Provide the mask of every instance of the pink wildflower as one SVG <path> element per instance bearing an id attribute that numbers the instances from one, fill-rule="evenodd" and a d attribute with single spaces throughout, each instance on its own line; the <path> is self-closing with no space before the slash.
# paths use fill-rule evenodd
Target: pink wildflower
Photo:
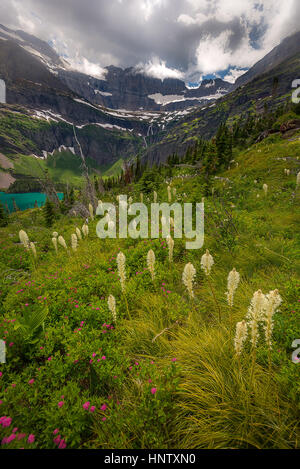
<path id="1" fill-rule="evenodd" d="M 35 436 L 32 434 L 31 433 L 28 437 L 28 440 L 27 441 L 29 444 L 34 443 L 35 439 Z"/>
<path id="2" fill-rule="evenodd" d="M 59 435 L 53 439 L 54 444 L 59 445 L 59 444 L 61 440 L 61 436 Z"/>
<path id="3" fill-rule="evenodd" d="M 64 439 L 62 439 L 59 444 L 58 448 L 61 449 L 65 449 L 66 447 L 66 443 Z"/>

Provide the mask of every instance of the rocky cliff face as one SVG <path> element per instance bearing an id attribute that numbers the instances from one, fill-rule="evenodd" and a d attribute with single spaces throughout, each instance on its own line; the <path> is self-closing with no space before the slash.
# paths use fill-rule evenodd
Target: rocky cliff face
<path id="1" fill-rule="evenodd" d="M 29 125 L 30 131 L 25 126 L 22 130 L 24 136 L 36 145 L 34 153 L 38 156 L 42 156 L 44 151 L 51 152 L 63 145 L 67 147 L 73 147 L 73 124 L 82 136 L 82 144 L 87 156 L 96 160 L 100 165 L 114 163 L 116 158 L 127 157 L 138 152 L 141 148 L 153 142 L 159 131 L 158 124 L 152 121 L 159 116 L 151 114 L 142 116 L 138 113 L 113 112 L 98 105 L 93 105 L 67 87 L 56 74 L 51 73 L 45 64 L 14 41 L 0 39 L 0 75 L 6 82 L 6 102 L 9 109 L 13 108 L 15 112 L 21 113 L 25 116 L 51 124 L 41 132 L 34 126 Z M 12 141 L 9 146 L 16 153 L 18 146 Z M 25 153 L 31 154 L 33 148 L 29 146 Z M 0 145 L 3 151 L 5 151 L 3 139 Z"/>
<path id="2" fill-rule="evenodd" d="M 195 89 L 188 89 L 183 81 L 175 79 L 169 79 L 161 80 L 149 77 L 139 72 L 133 68 L 123 69 L 111 66 L 107 68 L 105 79 L 100 80 L 77 72 L 60 69 L 58 72 L 60 79 L 73 91 L 83 96 L 91 102 L 97 104 L 113 109 L 141 110 L 164 111 L 174 111 L 189 108 L 223 96 L 232 89 L 232 85 L 220 79 L 210 80 L 203 81 L 199 87 Z"/>
<path id="3" fill-rule="evenodd" d="M 34 36 L 20 30 L 14 31 L 0 24 L 0 39 L 4 40 L 4 41 L 8 40 L 13 42 L 21 47 L 32 55 L 38 58 L 42 63 L 48 67 L 48 69 L 53 70 L 58 67 L 64 67 L 64 62 L 58 55 L 50 45 Z"/>
<path id="4" fill-rule="evenodd" d="M 220 79 L 203 81 L 197 89 L 188 89 L 183 81 L 176 79 L 168 79 L 162 80 L 145 75 L 142 71 L 134 68 L 121 69 L 113 66 L 107 67 L 104 79 L 98 79 L 73 70 L 65 60 L 59 57 L 53 49 L 45 42 L 22 31 L 13 31 L 0 24 L 0 39 L 13 43 L 36 59 L 52 74 L 52 79 L 56 78 L 70 90 L 94 104 L 113 109 L 124 109 L 132 111 L 172 111 L 181 110 L 199 105 L 223 96 L 232 89 L 232 85 Z M 10 56 L 13 61 L 19 55 L 15 49 Z M 26 63 L 32 63 L 27 54 Z M 22 66 L 27 65 L 22 62 Z"/>
<path id="5" fill-rule="evenodd" d="M 10 105 L 0 105 L 0 148 L 2 152 L 10 157 L 14 160 L 19 155 L 33 155 L 37 157 L 44 158 L 56 151 L 68 149 L 74 153 L 79 154 L 79 150 L 74 137 L 73 126 L 63 121 L 55 121 L 42 119 L 32 115 L 30 111 L 20 106 Z M 76 126 L 76 133 L 86 157 L 93 160 L 100 167 L 112 165 L 121 158 L 125 159 L 131 157 L 145 148 L 144 139 L 130 132 L 119 131 L 117 130 L 111 131 L 100 126 L 90 125 L 83 126 Z M 5 127 L 9 121 L 9 128 Z"/>

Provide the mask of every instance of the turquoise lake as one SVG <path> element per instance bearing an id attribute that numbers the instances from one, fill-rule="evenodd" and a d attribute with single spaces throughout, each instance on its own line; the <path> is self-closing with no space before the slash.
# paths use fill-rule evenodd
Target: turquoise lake
<path id="1" fill-rule="evenodd" d="M 44 206 L 46 199 L 46 195 L 43 193 L 25 193 L 11 194 L 0 192 L 0 201 L 3 205 L 7 204 L 11 213 L 13 210 L 13 200 L 14 198 L 17 205 L 20 210 L 25 210 L 34 207 L 36 200 L 39 207 Z M 59 200 L 63 200 L 63 193 L 58 193 Z"/>

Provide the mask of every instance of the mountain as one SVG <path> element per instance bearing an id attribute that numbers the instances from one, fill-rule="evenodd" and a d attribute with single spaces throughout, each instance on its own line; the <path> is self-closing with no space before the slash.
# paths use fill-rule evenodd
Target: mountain
<path id="1" fill-rule="evenodd" d="M 262 74 L 270 71 L 276 67 L 281 63 L 287 59 L 295 55 L 300 53 L 300 31 L 286 38 L 268 54 L 264 58 L 259 61 L 251 68 L 244 74 L 236 80 L 235 84 L 235 88 L 243 85 L 247 83 L 256 77 Z"/>
<path id="2" fill-rule="evenodd" d="M 174 111 L 189 108 L 218 98 L 224 95 L 232 89 L 232 84 L 219 79 L 211 80 L 206 80 L 196 89 L 188 89 L 183 81 L 175 79 L 168 79 L 162 80 L 145 75 L 142 71 L 131 67 L 124 70 L 117 67 L 111 66 L 104 68 L 104 77 L 101 79 L 78 72 L 72 69 L 68 62 L 57 55 L 53 48 L 45 42 L 20 30 L 13 31 L 0 24 L 0 40 L 13 41 L 45 65 L 50 72 L 58 77 L 70 90 L 83 97 L 92 103 L 113 109 L 124 109 L 134 111 L 144 110 L 149 111 Z"/>
<path id="3" fill-rule="evenodd" d="M 69 89 L 55 74 L 51 73 L 44 63 L 14 41 L 8 39 L 0 41 L 0 76 L 5 80 L 7 103 L 0 106 L 0 153 L 4 154 L 9 157 L 15 169 L 9 171 L 14 180 L 25 175 L 36 177 L 41 173 L 34 170 L 37 158 L 44 159 L 56 152 L 60 153 L 62 149 L 69 150 L 71 159 L 74 153 L 80 154 L 76 143 L 73 128 L 74 126 L 86 157 L 94 162 L 99 169 L 112 166 L 122 158 L 126 159 L 139 152 L 145 147 L 150 117 L 145 119 L 139 119 L 134 115 L 129 116 L 121 113 L 111 113 L 91 104 Z M 151 123 L 153 135 L 157 132 L 157 125 Z M 80 168 L 80 161 L 77 161 L 77 167 Z M 150 135 L 148 141 L 155 137 Z"/>
<path id="4" fill-rule="evenodd" d="M 10 116 L 10 124 L 8 129 L 0 125 L 0 151 L 15 154 L 19 153 L 44 157 L 46 153 L 51 153 L 62 146 L 73 148 L 76 146 L 73 130 L 74 125 L 77 129 L 78 133 L 82 135 L 82 145 L 87 157 L 94 159 L 100 165 L 112 165 L 121 158 L 127 158 L 139 151 L 154 139 L 159 130 L 159 125 L 154 121 L 160 118 L 160 114 L 118 111 L 114 111 L 92 104 L 71 90 L 48 65 L 45 55 L 42 61 L 39 56 L 33 54 L 20 44 L 19 36 L 17 41 L 9 36 L 0 40 L 0 77 L 6 82 L 6 104 L 0 107 L 2 121 L 5 122 L 4 117 Z M 21 136 L 17 140 L 13 138 L 16 131 L 21 132 L 28 145 L 20 145 Z M 55 56 L 50 59 L 53 61 L 58 60 Z M 44 53 L 49 52 L 45 45 Z M 21 118 L 22 123 L 21 130 L 19 126 Z"/>
<path id="5" fill-rule="evenodd" d="M 42 62 L 24 48 L 13 41 L 9 39 L 10 40 L 0 40 L 0 77 L 5 80 L 8 90 L 15 89 L 15 85 L 20 86 L 26 82 L 36 85 L 63 92 L 68 90 L 67 86 L 52 73 L 48 69 Z M 7 98 L 13 100 L 13 96 Z"/>
<path id="6" fill-rule="evenodd" d="M 10 155 L 19 154 L 43 158 L 63 147 L 77 150 L 72 126 L 76 128 L 86 157 L 92 159 L 101 167 L 113 166 L 119 161 L 141 152 L 150 145 L 161 139 L 171 121 L 177 121 L 189 111 L 180 109 L 190 103 L 199 103 L 197 96 L 210 96 L 215 93 L 223 94 L 221 80 L 209 81 L 203 83 L 199 90 L 188 90 L 183 82 L 176 80 L 163 80 L 151 79 L 130 69 L 126 71 L 112 67 L 107 68 L 107 80 L 100 80 L 71 70 L 68 64 L 58 56 L 48 44 L 21 31 L 13 31 L 0 25 L 0 78 L 4 79 L 6 84 L 6 105 L 1 106 L 0 111 L 3 124 L 0 128 L 0 152 Z M 165 101 L 160 105 L 156 103 L 167 95 L 172 100 L 169 104 L 174 106 L 178 103 L 179 110 L 162 112 L 159 108 L 165 108 Z M 147 110 L 130 110 L 141 105 L 147 106 Z M 10 123 L 8 129 L 5 125 L 8 119 Z M 121 110 L 127 106 L 130 111 Z"/>
<path id="7" fill-rule="evenodd" d="M 132 67 L 124 70 L 117 67 L 111 66 L 106 68 L 105 78 L 101 80 L 78 72 L 61 69 L 58 70 L 58 75 L 63 82 L 73 91 L 83 96 L 91 102 L 97 104 L 113 109 L 118 109 L 154 111 L 174 111 L 188 108 L 214 100 L 228 93 L 233 88 L 231 84 L 220 79 L 208 80 L 204 80 L 198 88 L 194 89 L 188 89 L 183 81 L 175 79 L 167 79 L 163 80 L 149 77 L 133 68 Z"/>
<path id="8" fill-rule="evenodd" d="M 59 57 L 52 47 L 45 42 L 36 37 L 29 34 L 25 32 L 20 30 L 14 31 L 0 24 L 0 39 L 5 40 L 9 40 L 14 42 L 31 54 L 35 56 L 45 65 L 56 74 L 55 70 L 60 67 L 64 67 L 67 65 L 65 61 Z"/>
<path id="9" fill-rule="evenodd" d="M 0 151 L 9 155 L 21 154 L 43 158 L 61 148 L 76 148 L 73 126 L 76 128 L 86 157 L 95 160 L 100 167 L 114 164 L 140 152 L 161 139 L 171 123 L 176 122 L 190 111 L 183 108 L 192 103 L 207 102 L 229 91 L 223 87 L 222 80 L 205 80 L 198 89 L 188 90 L 182 80 L 160 80 L 147 77 L 133 69 L 124 70 L 108 66 L 106 80 L 100 80 L 71 70 L 67 63 L 61 60 L 48 44 L 21 31 L 12 31 L 0 26 L 0 76 L 6 83 L 6 104 L 0 108 L 2 121 L 10 120 L 9 129 L 0 125 Z M 131 110 L 142 104 L 148 109 Z M 169 107 L 176 107 L 180 108 L 170 112 Z M 129 108 L 128 112 L 119 108 Z"/>
<path id="10" fill-rule="evenodd" d="M 165 161 L 174 151 L 181 155 L 200 137 L 209 138 L 215 135 L 220 123 L 227 122 L 230 126 L 242 116 L 264 112 L 265 107 L 275 108 L 290 99 L 292 81 L 300 75 L 299 46 L 295 46 L 296 53 L 288 58 L 290 37 L 255 66 L 245 78 L 251 81 L 235 87 L 219 79 L 203 81 L 199 87 L 190 89 L 180 80 L 159 80 L 148 77 L 132 68 L 124 70 L 117 67 L 107 67 L 105 75 L 101 80 L 75 71 L 44 42 L 21 31 L 12 31 L 0 26 L 0 77 L 6 81 L 7 104 L 0 105 L 0 152 L 14 161 L 14 170 L 8 170 L 17 178 L 25 174 L 35 176 L 36 159 L 43 159 L 46 165 L 48 156 L 68 152 L 72 162 L 74 154 L 80 154 L 74 135 L 75 129 L 85 155 L 93 167 L 103 170 L 122 167 L 122 160 L 134 157 L 139 154 L 150 163 Z M 74 159 L 74 165 L 81 163 Z"/>
<path id="11" fill-rule="evenodd" d="M 207 139 L 212 138 L 216 133 L 221 123 L 226 123 L 231 126 L 242 117 L 246 118 L 258 114 L 263 115 L 266 109 L 272 110 L 291 102 L 292 87 L 292 83 L 294 79 L 300 76 L 300 51 L 297 54 L 285 60 L 274 68 L 256 77 L 246 84 L 239 87 L 230 93 L 211 104 L 194 110 L 187 115 L 181 117 L 179 121 L 172 121 L 169 126 L 168 130 L 160 140 L 149 147 L 144 154 L 144 160 L 150 164 L 166 161 L 169 155 L 176 153 L 180 156 L 183 156 L 188 148 L 194 145 L 196 140 L 200 137 Z M 276 77 L 276 84 L 274 84 L 274 77 Z"/>

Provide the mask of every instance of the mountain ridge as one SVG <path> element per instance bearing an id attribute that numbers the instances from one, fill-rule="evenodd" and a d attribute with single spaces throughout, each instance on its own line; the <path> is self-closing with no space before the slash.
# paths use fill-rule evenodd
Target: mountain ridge
<path id="1" fill-rule="evenodd" d="M 241 86 L 247 83 L 259 75 L 267 72 L 272 70 L 282 62 L 300 52 L 300 31 L 298 31 L 285 38 L 265 56 L 250 68 L 247 72 L 237 79 L 235 83 L 234 88 Z"/>
<path id="2" fill-rule="evenodd" d="M 205 82 L 196 89 L 191 90 L 187 88 L 184 81 L 172 78 L 162 80 L 148 76 L 140 69 L 132 67 L 124 69 L 112 65 L 105 68 L 105 75 L 102 79 L 85 74 L 72 68 L 65 59 L 61 58 L 49 44 L 21 30 L 14 31 L 0 24 L 0 39 L 10 40 L 16 43 L 25 50 L 35 56 L 72 91 L 82 96 L 94 104 L 98 104 L 113 109 L 125 109 L 135 111 L 141 110 L 160 111 L 174 111 L 189 108 L 213 99 L 225 94 L 232 89 L 232 84 L 218 78 L 210 81 L 212 86 L 208 89 Z M 162 104 L 154 96 L 159 94 Z"/>
<path id="3" fill-rule="evenodd" d="M 113 109 L 101 104 L 113 98 L 108 83 L 77 72 L 66 71 L 63 64 L 57 68 L 47 65 L 46 59 L 33 54 L 10 37 L 4 40 L 0 39 L 0 76 L 4 77 L 7 83 L 7 105 L 0 106 L 0 111 L 4 124 L 0 130 L 0 151 L 9 156 L 18 154 L 42 157 L 61 148 L 75 148 L 73 125 L 77 128 L 79 137 L 86 157 L 94 160 L 100 166 L 112 166 L 122 159 L 127 159 L 139 155 L 150 164 L 165 162 L 170 154 L 175 152 L 181 155 L 199 138 L 209 139 L 214 136 L 220 123 L 228 122 L 230 126 L 241 116 L 263 113 L 265 106 L 276 107 L 290 98 L 292 81 L 300 74 L 299 50 L 292 58 L 284 60 L 276 66 L 252 78 L 249 82 L 228 91 L 217 99 L 208 99 L 208 93 L 202 102 L 198 100 L 203 90 L 213 94 L 223 83 L 219 79 L 204 80 L 198 89 L 187 89 L 184 83 L 179 80 L 171 81 L 176 93 L 185 93 L 188 99 L 197 101 L 197 106 L 186 108 L 182 95 L 172 95 L 172 102 L 163 102 L 154 110 L 131 110 Z M 147 82 L 146 89 L 138 94 L 153 102 L 163 100 L 168 92 L 168 81 L 154 80 Z M 144 86 L 142 77 L 131 68 L 124 70 L 117 67 L 108 67 L 119 94 L 124 94 L 124 84 L 127 75 L 135 75 L 134 86 Z M 31 36 L 23 35 L 19 32 L 18 41 L 34 41 Z M 20 129 L 16 115 L 23 116 Z M 158 81 L 161 93 L 155 93 Z M 176 102 L 176 110 L 170 110 L 168 106 L 172 107 Z M 42 48 L 42 44 L 37 40 L 37 47 Z M 116 101 L 113 105 L 120 107 L 120 102 Z M 118 80 L 121 73 L 125 79 Z M 70 84 L 71 77 L 75 81 Z"/>

